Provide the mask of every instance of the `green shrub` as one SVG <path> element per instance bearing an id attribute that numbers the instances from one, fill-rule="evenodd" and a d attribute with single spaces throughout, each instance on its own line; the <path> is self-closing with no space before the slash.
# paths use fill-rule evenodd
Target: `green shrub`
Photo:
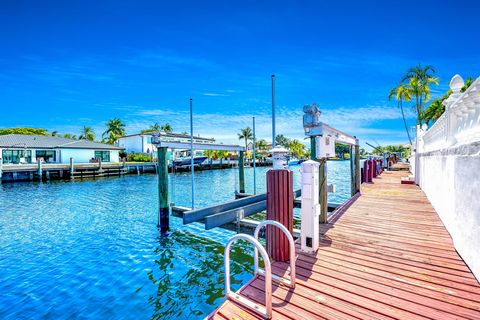
<path id="1" fill-rule="evenodd" d="M 151 162 L 152 160 L 151 156 L 147 154 L 139 153 L 131 153 L 127 155 L 127 161 L 132 162 Z"/>

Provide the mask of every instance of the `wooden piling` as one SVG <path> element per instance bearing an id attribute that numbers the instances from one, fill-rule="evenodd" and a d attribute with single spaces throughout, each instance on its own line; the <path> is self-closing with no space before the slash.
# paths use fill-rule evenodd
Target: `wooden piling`
<path id="1" fill-rule="evenodd" d="M 319 194 L 320 212 L 319 223 L 327 223 L 327 214 L 328 210 L 327 195 L 327 158 L 317 159 L 316 156 L 316 144 L 315 137 L 311 135 L 310 140 L 310 159 L 320 163 L 319 172 Z"/>
<path id="2" fill-rule="evenodd" d="M 38 167 L 37 171 L 38 175 L 38 180 L 41 181 L 42 181 L 42 174 L 43 176 L 42 167 L 42 163 L 40 159 L 37 159 L 37 163 Z"/>
<path id="3" fill-rule="evenodd" d="M 244 151 L 240 151 L 239 154 L 239 192 L 241 193 L 245 193 L 245 183 L 244 164 Z"/>
<path id="4" fill-rule="evenodd" d="M 70 159 L 70 179 L 72 179 L 73 181 L 74 177 L 74 161 L 72 156 Z"/>
<path id="5" fill-rule="evenodd" d="M 157 151 L 158 157 L 158 188 L 159 204 L 159 208 L 158 227 L 161 232 L 165 232 L 169 231 L 169 216 L 168 193 L 168 156 L 166 147 L 158 147 Z"/>
<path id="6" fill-rule="evenodd" d="M 355 165 L 355 158 L 354 160 L 355 155 L 354 150 L 355 146 L 351 145 L 350 146 L 350 153 L 349 151 L 350 159 L 350 168 L 351 188 L 351 196 L 354 196 L 356 193 L 356 188 Z"/>
<path id="7" fill-rule="evenodd" d="M 355 152 L 355 193 L 360 192 L 361 179 L 361 175 L 360 156 L 360 150 L 359 141 L 360 140 L 356 139 Z"/>
<path id="8" fill-rule="evenodd" d="M 327 214 L 328 210 L 327 195 L 327 160 L 326 158 L 322 158 L 317 160 L 320 164 L 319 171 L 319 177 L 320 195 L 319 199 L 320 205 L 320 213 L 319 222 L 322 223 L 327 223 Z"/>

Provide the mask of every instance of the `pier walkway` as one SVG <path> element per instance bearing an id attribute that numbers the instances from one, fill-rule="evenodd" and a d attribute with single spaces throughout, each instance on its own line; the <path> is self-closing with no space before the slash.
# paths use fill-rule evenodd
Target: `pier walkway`
<path id="1" fill-rule="evenodd" d="M 273 319 L 480 319 L 480 285 L 455 250 L 452 240 L 435 211 L 420 188 L 414 185 L 400 184 L 401 177 L 407 176 L 408 172 L 392 171 L 385 172 L 370 184 L 362 184 L 361 193 L 344 206 L 340 207 L 335 211 L 327 224 L 321 227 L 321 246 L 316 256 L 302 254 L 298 245 L 296 266 L 297 284 L 294 290 L 273 283 Z M 230 301 L 226 301 L 207 318 L 212 319 L 262 319 L 259 315 Z M 263 305 L 265 299 L 263 277 L 256 277 L 242 288 L 241 294 Z M 287 268 L 287 264 L 274 262 L 271 270 L 277 274 L 283 274 Z"/>

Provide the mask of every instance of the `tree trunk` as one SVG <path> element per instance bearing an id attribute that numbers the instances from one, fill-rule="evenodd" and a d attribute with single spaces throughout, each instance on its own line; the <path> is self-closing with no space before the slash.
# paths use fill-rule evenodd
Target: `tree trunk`
<path id="1" fill-rule="evenodd" d="M 410 144 L 411 146 L 412 142 L 408 128 L 404 113 L 402 101 L 403 100 L 399 100 L 399 105 L 401 110 L 404 123 L 407 134 Z"/>

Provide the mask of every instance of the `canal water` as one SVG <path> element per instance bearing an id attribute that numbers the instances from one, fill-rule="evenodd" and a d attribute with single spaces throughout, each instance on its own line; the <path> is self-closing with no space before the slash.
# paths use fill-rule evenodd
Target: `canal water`
<path id="1" fill-rule="evenodd" d="M 183 225 L 180 218 L 171 217 L 171 231 L 168 236 L 159 236 L 156 226 L 158 205 L 156 175 L 139 175 L 86 181 L 0 184 L 0 319 L 201 319 L 222 303 L 224 291 L 223 257 L 224 245 L 234 233 L 218 228 L 206 232 L 200 224 Z M 238 183 L 238 169 L 201 171 L 196 174 L 196 208 L 232 199 Z M 329 202 L 342 202 L 348 199 L 350 190 L 350 165 L 348 161 L 328 161 L 329 183 L 335 183 L 337 193 L 329 194 Z M 240 243 L 232 248 L 232 286 L 235 290 L 250 279 L 253 262 L 250 247 Z M 171 201 L 184 206 L 190 206 L 190 174 L 182 173 L 170 175 Z M 265 172 L 270 168 L 257 168 L 257 193 L 265 191 Z M 253 169 L 246 168 L 246 192 L 253 192 Z M 299 186 L 300 166 L 293 166 L 295 186 Z"/>

